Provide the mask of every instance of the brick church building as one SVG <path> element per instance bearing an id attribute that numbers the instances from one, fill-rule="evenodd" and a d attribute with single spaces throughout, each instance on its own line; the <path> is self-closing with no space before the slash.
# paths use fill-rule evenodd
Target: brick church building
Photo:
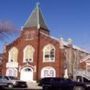
<path id="1" fill-rule="evenodd" d="M 32 11 L 31 15 L 24 24 L 19 37 L 11 43 L 7 45 L 6 44 L 5 50 L 3 56 L 3 64 L 2 73 L 3 75 L 12 76 L 16 77 L 22 80 L 29 81 L 36 81 L 40 79 L 40 78 L 49 77 L 61 77 L 65 76 L 68 77 L 69 75 L 73 75 L 75 69 L 76 71 L 79 67 L 79 63 L 80 59 L 88 55 L 89 53 L 72 44 L 72 42 L 70 38 L 67 42 L 62 39 L 55 38 L 50 35 L 50 31 L 47 26 L 45 22 L 42 14 L 40 9 L 38 5 L 37 5 L 35 9 Z"/>

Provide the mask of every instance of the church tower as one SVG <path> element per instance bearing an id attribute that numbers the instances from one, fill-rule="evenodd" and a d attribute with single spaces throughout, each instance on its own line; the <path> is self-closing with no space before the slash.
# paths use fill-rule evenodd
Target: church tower
<path id="1" fill-rule="evenodd" d="M 26 21 L 22 28 L 20 36 L 6 47 L 6 52 L 4 57 L 4 61 L 5 61 L 3 65 L 3 74 L 9 76 L 13 76 L 19 78 L 20 80 L 31 81 L 37 81 L 42 78 L 47 77 L 61 77 L 63 74 L 63 61 L 61 60 L 62 56 L 61 58 L 60 44 L 59 41 L 51 36 L 48 28 L 45 22 L 43 15 L 39 6 L 39 4 L 37 4 L 35 8 L 32 12 L 28 19 Z"/>
<path id="2" fill-rule="evenodd" d="M 23 29 L 25 29 L 36 28 L 36 29 L 48 34 L 49 34 L 49 31 L 47 26 L 44 20 L 44 18 L 38 3 L 36 4 L 36 8 L 34 9 L 29 17 L 25 23 L 23 27 Z"/>

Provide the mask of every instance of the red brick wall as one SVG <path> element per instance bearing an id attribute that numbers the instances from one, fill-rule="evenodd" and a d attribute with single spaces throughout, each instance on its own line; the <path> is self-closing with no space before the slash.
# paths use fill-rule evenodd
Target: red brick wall
<path id="1" fill-rule="evenodd" d="M 63 65 L 62 56 L 63 54 L 61 52 L 60 47 L 59 49 L 60 45 L 58 41 L 44 35 L 39 34 L 38 35 L 38 30 L 34 28 L 32 28 L 28 29 L 30 28 L 23 30 L 21 33 L 20 37 L 18 38 L 13 42 L 7 46 L 5 56 L 4 54 L 3 61 L 4 59 L 3 66 L 3 74 L 5 74 L 6 70 L 6 64 L 8 61 L 8 52 L 11 48 L 15 46 L 17 49 L 18 47 L 19 52 L 18 59 L 19 65 L 23 66 L 24 65 L 23 62 L 23 49 L 24 49 L 26 45 L 31 45 L 33 46 L 35 50 L 33 63 L 30 64 L 35 65 L 36 65 L 37 69 L 38 67 L 38 72 L 35 73 L 34 71 L 34 79 L 37 79 L 37 81 L 40 77 L 41 69 L 46 66 L 51 66 L 55 68 L 56 70 L 56 75 L 57 77 L 61 77 L 63 74 Z M 49 62 L 43 63 L 43 49 L 45 45 L 48 45 L 46 44 L 50 44 L 54 45 L 56 50 L 55 51 L 55 62 L 47 63 Z M 29 40 L 25 40 L 25 32 L 28 31 L 32 33 L 32 30 L 34 35 L 33 39 Z M 39 31 L 43 31 L 42 32 L 49 35 L 49 32 L 42 29 Z M 37 36 L 39 35 L 39 37 Z M 39 52 L 38 50 L 39 48 Z"/>

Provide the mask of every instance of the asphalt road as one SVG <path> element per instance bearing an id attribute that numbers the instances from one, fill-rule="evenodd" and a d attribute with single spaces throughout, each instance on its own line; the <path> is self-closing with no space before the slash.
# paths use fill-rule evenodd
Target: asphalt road
<path id="1" fill-rule="evenodd" d="M 8 88 L 1 88 L 0 86 L 0 90 L 43 90 L 41 89 L 36 89 L 24 88 L 10 88 L 12 89 Z M 90 90 L 90 83 L 88 84 L 87 85 L 88 89 L 87 87 L 86 90 Z M 57 90 L 53 88 L 52 90 Z M 68 88 L 64 89 L 67 90 L 68 90 Z M 60 90 L 61 90 L 61 89 L 60 88 Z"/>
<path id="2" fill-rule="evenodd" d="M 8 88 L 3 88 L 1 89 L 0 87 L 0 90 L 36 90 L 38 89 L 34 89 L 24 88 L 10 88 L 12 89 Z"/>
<path id="3" fill-rule="evenodd" d="M 1 90 L 40 90 L 38 89 L 34 89 L 22 88 L 14 88 L 10 89 L 6 88 L 4 89 L 0 89 Z M 86 89 L 86 90 L 90 90 L 90 87 Z M 67 90 L 69 89 L 64 89 Z M 53 88 L 53 90 L 54 90 L 54 89 Z M 60 90 L 61 90 L 61 89 L 60 88 Z"/>

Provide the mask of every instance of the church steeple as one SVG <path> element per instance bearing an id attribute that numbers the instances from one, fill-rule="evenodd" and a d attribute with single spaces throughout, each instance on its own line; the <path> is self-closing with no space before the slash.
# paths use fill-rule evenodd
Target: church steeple
<path id="1" fill-rule="evenodd" d="M 23 28 L 37 27 L 37 29 L 42 28 L 48 31 L 48 28 L 45 22 L 42 14 L 39 6 L 39 3 L 37 3 L 36 6 L 36 8 L 32 11 L 31 16 L 29 16 L 28 20 L 25 22 L 27 23 L 25 23 Z"/>

